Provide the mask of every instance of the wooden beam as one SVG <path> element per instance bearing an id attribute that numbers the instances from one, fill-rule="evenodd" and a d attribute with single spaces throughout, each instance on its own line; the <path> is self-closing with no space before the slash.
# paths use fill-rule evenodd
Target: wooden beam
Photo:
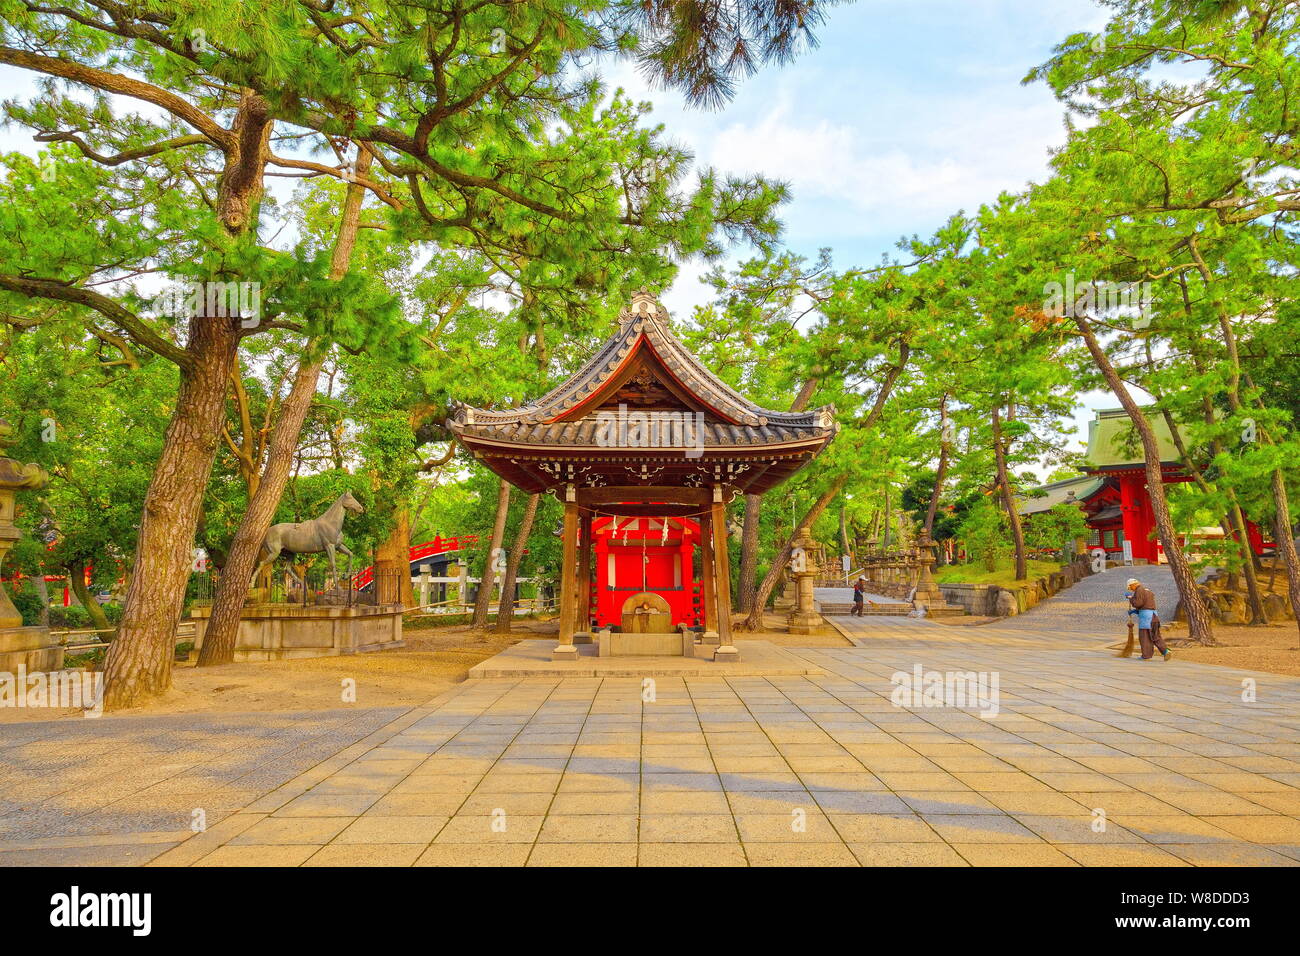
<path id="1" fill-rule="evenodd" d="M 716 500 L 712 502 L 710 520 L 713 542 L 713 558 L 716 575 L 715 589 L 717 594 L 717 629 L 722 647 L 732 645 L 731 626 L 731 586 L 727 536 L 726 507 L 721 494 L 714 494 Z"/>
<path id="2" fill-rule="evenodd" d="M 574 644 L 576 601 L 577 593 L 576 586 L 577 542 L 579 526 L 579 508 L 575 499 L 564 502 L 564 513 L 562 543 L 562 563 L 560 591 L 559 643 L 554 653 L 555 659 L 576 659 L 577 654 Z M 573 498 L 571 486 L 567 497 Z"/>
<path id="3" fill-rule="evenodd" d="M 708 489 L 685 487 L 657 486 L 611 486 L 578 489 L 578 501 L 584 505 L 603 504 L 659 502 L 680 505 L 692 505 L 703 507 L 710 502 L 710 494 Z"/>
<path id="4" fill-rule="evenodd" d="M 613 515 L 619 517 L 698 517 L 704 509 L 704 505 L 642 504 L 615 504 L 583 506 L 593 512 L 598 512 L 603 515 Z"/>
<path id="5" fill-rule="evenodd" d="M 579 542 L 577 580 L 575 635 L 575 642 L 591 643 L 592 639 L 590 631 L 591 624 L 592 530 L 592 514 L 585 510 L 580 512 L 579 527 Z"/>
<path id="6" fill-rule="evenodd" d="M 711 512 L 706 512 L 699 517 L 701 528 L 701 581 L 704 603 L 704 632 L 718 632 L 716 579 L 714 565 L 713 543 L 711 529 Z"/>

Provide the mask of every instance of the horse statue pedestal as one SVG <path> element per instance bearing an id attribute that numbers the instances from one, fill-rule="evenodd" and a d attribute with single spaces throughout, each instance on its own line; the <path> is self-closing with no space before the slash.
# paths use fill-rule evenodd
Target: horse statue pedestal
<path id="1" fill-rule="evenodd" d="M 399 648 L 403 647 L 403 608 L 399 605 L 359 605 L 353 606 L 317 605 L 262 604 L 247 606 L 242 610 L 234 654 L 235 661 L 259 661 L 344 655 Z M 191 658 L 197 657 L 211 613 L 211 606 L 195 606 L 190 613 L 195 625 L 195 638 Z"/>

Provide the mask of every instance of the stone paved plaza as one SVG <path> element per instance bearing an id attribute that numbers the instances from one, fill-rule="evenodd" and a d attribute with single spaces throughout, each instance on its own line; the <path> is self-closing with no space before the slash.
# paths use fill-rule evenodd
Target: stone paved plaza
<path id="1" fill-rule="evenodd" d="M 415 710 L 241 717 L 222 721 L 167 717 L 31 724 L 4 727 L 0 864 L 103 863 L 174 865 L 783 865 L 1294 865 L 1300 862 L 1300 679 L 1187 663 L 1119 659 L 1101 646 L 1122 634 L 1123 604 L 1112 599 L 1122 571 L 1091 578 L 1020 618 L 972 629 L 899 618 L 837 618 L 856 647 L 789 649 L 823 670 L 826 676 L 656 678 L 652 702 L 636 678 L 473 679 Z M 981 717 L 978 707 L 895 707 L 891 676 L 920 666 L 925 671 L 984 671 L 999 677 L 998 713 Z M 74 726 L 99 749 L 41 766 L 37 754 L 70 752 L 64 733 Z M 143 733 L 187 756 L 118 746 Z M 93 810 L 106 784 L 116 795 L 116 813 Z M 189 832 L 194 807 L 208 810 L 206 832 Z M 62 813 L 82 799 L 82 813 Z"/>

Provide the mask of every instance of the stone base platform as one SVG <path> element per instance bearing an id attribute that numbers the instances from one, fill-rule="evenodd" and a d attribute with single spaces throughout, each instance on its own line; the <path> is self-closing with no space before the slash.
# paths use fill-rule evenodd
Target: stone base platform
<path id="1" fill-rule="evenodd" d="M 599 657 L 660 656 L 686 656 L 688 641 L 680 632 L 670 633 L 636 633 L 600 631 L 597 642 Z"/>
<path id="2" fill-rule="evenodd" d="M 558 641 L 549 639 L 532 639 L 522 641 L 470 669 L 467 679 L 547 677 L 712 677 L 824 675 L 823 670 L 771 642 L 759 640 L 737 640 L 741 659 L 736 662 L 719 662 L 696 658 L 660 656 L 635 656 L 599 657 L 597 645 L 578 645 L 577 660 L 551 661 L 551 655 Z"/>
<path id="3" fill-rule="evenodd" d="M 28 673 L 60 671 L 63 667 L 64 651 L 57 637 L 52 637 L 48 628 L 33 626 L 0 629 L 0 672 L 16 673 L 21 665 Z"/>
<path id="4" fill-rule="evenodd" d="M 234 657 L 235 661 L 262 661 L 344 655 L 404 647 L 402 610 L 401 606 L 382 606 L 281 605 L 264 604 L 247 606 L 242 611 Z M 198 656 L 211 613 L 211 606 L 195 606 L 191 613 L 195 626 L 195 638 L 191 659 Z"/>

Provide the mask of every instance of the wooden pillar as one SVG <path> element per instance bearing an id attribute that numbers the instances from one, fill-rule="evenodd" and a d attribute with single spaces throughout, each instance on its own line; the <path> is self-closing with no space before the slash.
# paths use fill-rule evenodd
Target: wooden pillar
<path id="1" fill-rule="evenodd" d="M 722 486 L 714 486 L 710 515 L 713 544 L 713 560 L 715 567 L 716 616 L 720 645 L 714 657 L 714 661 L 739 661 L 739 654 L 732 643 L 731 626 L 731 589 L 727 534 L 726 507 Z"/>
<path id="2" fill-rule="evenodd" d="M 576 660 L 578 655 L 574 642 L 577 588 L 576 590 L 577 539 L 579 530 L 579 511 L 573 486 L 569 484 L 564 491 L 564 513 L 562 543 L 562 564 L 560 590 L 559 642 L 553 653 L 553 660 Z"/>
<path id="3" fill-rule="evenodd" d="M 704 639 L 706 643 L 716 642 L 718 633 L 717 596 L 711 512 L 707 511 L 699 516 L 701 531 L 700 545 L 701 549 L 701 581 L 704 605 Z"/>
<path id="4" fill-rule="evenodd" d="M 579 520 L 579 539 L 577 576 L 576 614 L 574 642 L 580 644 L 592 642 L 591 629 L 591 594 L 592 550 L 592 514 L 588 509 L 581 509 Z"/>

